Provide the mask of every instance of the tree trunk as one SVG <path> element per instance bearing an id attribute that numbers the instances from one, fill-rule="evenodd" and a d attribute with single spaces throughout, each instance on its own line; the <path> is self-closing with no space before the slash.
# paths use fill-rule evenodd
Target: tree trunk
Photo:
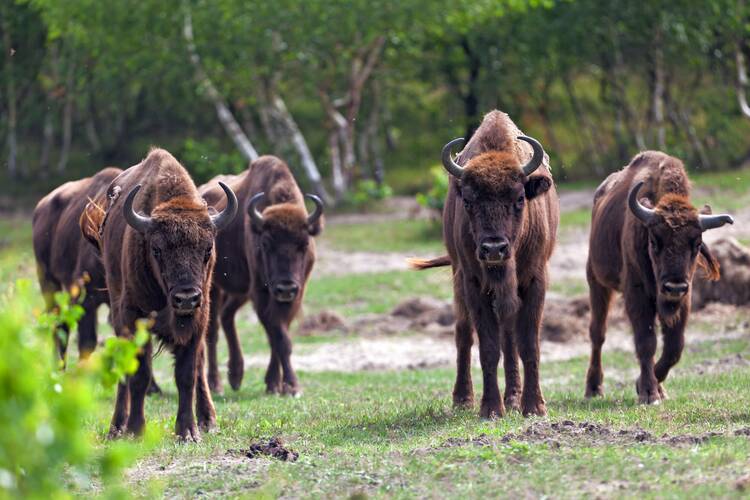
<path id="1" fill-rule="evenodd" d="M 561 78 L 577 122 L 581 125 L 581 134 L 584 144 L 585 155 L 590 158 L 595 173 L 599 176 L 603 176 L 605 172 L 602 162 L 602 156 L 600 153 L 600 147 L 596 139 L 595 128 L 588 115 L 583 109 L 574 90 L 572 82 L 568 74 L 564 74 Z"/>
<path id="2" fill-rule="evenodd" d="M 735 56 L 737 72 L 737 76 L 736 87 L 737 97 L 741 112 L 746 118 L 750 118 L 750 106 L 748 102 L 746 91 L 748 84 L 748 78 L 744 55 L 742 49 L 741 43 L 737 43 L 736 47 Z"/>
<path id="3" fill-rule="evenodd" d="M 480 123 L 479 110 L 478 80 L 481 67 L 481 62 L 479 58 L 471 49 L 468 40 L 464 37 L 461 42 L 462 47 L 469 63 L 468 68 L 468 72 L 467 93 L 463 96 L 464 110 L 466 124 L 465 141 L 469 140 Z"/>
<path id="4" fill-rule="evenodd" d="M 346 185 L 343 172 L 341 157 L 341 153 L 339 145 L 339 134 L 335 126 L 330 126 L 329 130 L 328 139 L 329 152 L 331 160 L 332 183 L 336 199 L 341 200 L 346 192 Z"/>
<path id="5" fill-rule="evenodd" d="M 187 1 L 183 2 L 184 18 L 183 35 L 186 41 L 190 62 L 194 67 L 198 80 L 204 88 L 208 97 L 213 104 L 220 122 L 225 130 L 247 161 L 254 161 L 259 155 L 229 109 L 225 101 L 205 71 L 198 53 L 194 39 L 191 12 Z"/>
<path id="6" fill-rule="evenodd" d="M 5 55 L 7 108 L 7 141 L 8 145 L 7 170 L 10 177 L 14 177 L 18 176 L 17 155 L 17 113 L 16 90 L 14 76 L 14 51 L 11 40 L 10 25 L 7 14 L 6 9 L 3 9 L 3 19 L 2 23 L 3 39 L 3 46 L 5 51 Z"/>
<path id="7" fill-rule="evenodd" d="M 332 200 L 326 190 L 319 171 L 305 139 L 292 115 L 288 110 L 284 101 L 278 94 L 273 94 L 271 98 L 271 102 L 281 121 L 284 125 L 289 135 L 291 143 L 298 152 L 302 166 L 316 194 L 321 197 L 324 201 L 330 204 Z"/>
<path id="8" fill-rule="evenodd" d="M 54 137 L 54 127 L 52 118 L 53 100 L 48 96 L 46 100 L 47 106 L 44 117 L 41 152 L 40 151 L 39 169 L 41 174 L 46 177 L 49 173 L 50 159 Z"/>
<path id="9" fill-rule="evenodd" d="M 57 172 L 63 172 L 66 168 L 68 162 L 72 138 L 72 132 L 74 108 L 75 101 L 74 100 L 75 68 L 72 58 L 68 62 L 68 72 L 66 76 L 65 89 L 65 100 L 63 108 L 62 127 L 62 143 L 58 163 L 56 168 Z"/>
<path id="10" fill-rule="evenodd" d="M 666 133 L 664 115 L 664 98 L 666 90 L 664 60 L 662 41 L 663 36 L 660 25 L 655 32 L 653 44 L 653 77 L 652 100 L 652 117 L 656 130 L 655 134 L 657 146 L 662 151 L 666 149 Z"/>

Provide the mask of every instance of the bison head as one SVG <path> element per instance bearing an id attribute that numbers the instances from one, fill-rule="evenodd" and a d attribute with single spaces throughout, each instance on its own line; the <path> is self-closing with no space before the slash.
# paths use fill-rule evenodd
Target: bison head
<path id="1" fill-rule="evenodd" d="M 128 195 L 123 206 L 124 216 L 128 224 L 143 236 L 148 254 L 146 258 L 167 300 L 168 305 L 174 317 L 179 319 L 178 323 L 187 324 L 205 300 L 206 289 L 214 263 L 214 240 L 217 232 L 230 224 L 237 212 L 237 200 L 232 190 L 226 184 L 219 182 L 228 199 L 226 208 L 220 213 L 211 213 L 205 204 L 190 198 L 176 198 L 160 204 L 153 209 L 150 216 L 139 214 L 133 209 L 133 202 L 141 186 L 135 186 Z"/>
<path id="2" fill-rule="evenodd" d="M 629 208 L 635 217 L 646 227 L 648 234 L 648 253 L 656 285 L 657 305 L 661 317 L 667 319 L 675 317 L 684 302 L 689 299 L 689 291 L 696 266 L 703 267 L 709 279 L 718 279 L 719 275 L 718 263 L 702 240 L 702 233 L 707 230 L 734 223 L 730 215 L 710 215 L 710 208 L 706 206 L 700 213 L 693 207 L 685 196 L 673 194 L 664 195 L 654 208 L 649 198 L 638 199 L 638 194 L 644 182 L 640 181 L 631 188 L 628 198 Z"/>
<path id="3" fill-rule="evenodd" d="M 513 151 L 492 151 L 481 154 L 469 160 L 465 167 L 459 166 L 451 157 L 451 150 L 454 145 L 462 145 L 463 139 L 455 139 L 444 146 L 442 154 L 443 164 L 447 171 L 458 180 L 457 193 L 462 201 L 476 249 L 476 257 L 486 270 L 502 273 L 503 267 L 514 258 L 517 238 L 522 229 L 526 215 L 526 205 L 528 201 L 548 191 L 552 185 L 552 179 L 548 175 L 530 176 L 542 163 L 545 154 L 540 143 L 530 137 L 522 136 L 517 139 L 530 143 L 533 149 L 533 157 L 526 165 L 522 165 Z"/>
<path id="4" fill-rule="evenodd" d="M 309 250 L 313 237 L 319 234 L 322 229 L 323 204 L 320 198 L 311 194 L 304 195 L 315 203 L 315 211 L 309 216 L 304 207 L 293 203 L 282 203 L 269 206 L 261 213 L 257 208 L 266 196 L 262 191 L 251 198 L 248 207 L 255 248 L 259 255 L 259 260 L 262 264 L 266 286 L 274 300 L 280 303 L 292 303 L 297 298 L 315 258 L 314 252 Z"/>

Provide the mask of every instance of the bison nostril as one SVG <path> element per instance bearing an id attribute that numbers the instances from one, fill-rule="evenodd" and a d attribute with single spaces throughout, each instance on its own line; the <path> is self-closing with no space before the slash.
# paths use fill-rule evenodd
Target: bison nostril
<path id="1" fill-rule="evenodd" d="M 193 288 L 189 288 L 185 289 L 182 289 L 173 293 L 172 298 L 172 302 L 175 309 L 184 310 L 192 310 L 197 308 L 201 305 L 202 297 L 202 293 L 200 290 Z"/>
<path id="2" fill-rule="evenodd" d="M 299 290 L 299 285 L 292 281 L 283 281 L 278 283 L 274 287 L 274 291 L 277 296 L 291 297 L 295 297 Z"/>
<path id="3" fill-rule="evenodd" d="M 510 246 L 508 241 L 504 239 L 491 239 L 481 243 L 481 250 L 485 257 L 504 257 L 508 255 Z"/>
<path id="4" fill-rule="evenodd" d="M 685 282 L 666 282 L 663 284 L 663 288 L 666 293 L 673 294 L 684 294 L 688 291 L 689 285 Z"/>

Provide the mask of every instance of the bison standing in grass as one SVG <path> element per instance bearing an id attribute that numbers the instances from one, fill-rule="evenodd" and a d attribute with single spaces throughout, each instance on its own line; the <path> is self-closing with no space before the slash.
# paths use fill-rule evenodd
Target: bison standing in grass
<path id="1" fill-rule="evenodd" d="M 729 215 L 710 215 L 710 208 L 706 207 L 699 213 L 690 202 L 690 184 L 682 162 L 661 152 L 649 151 L 638 154 L 624 169 L 609 176 L 595 192 L 587 269 L 591 306 L 590 334 L 592 349 L 586 384 L 586 397 L 602 396 L 601 349 L 605 339 L 607 317 L 613 292 L 623 293 L 626 312 L 634 332 L 636 353 L 640 363 L 640 375 L 635 384 L 640 403 L 651 404 L 658 403 L 667 396 L 662 385 L 669 371 L 679 361 L 684 345 L 684 332 L 690 311 L 692 279 L 697 265 L 705 269 L 708 279 L 719 279 L 719 265 L 702 240 L 702 232 L 734 221 Z M 663 349 L 660 359 L 653 364 L 657 344 L 655 322 L 658 316 L 661 325 Z"/>
<path id="2" fill-rule="evenodd" d="M 488 114 L 456 161 L 451 158 L 451 147 L 463 145 L 463 139 L 454 139 L 443 148 L 443 165 L 452 176 L 443 215 L 444 237 L 449 256 L 426 261 L 415 261 L 414 266 L 421 269 L 449 264 L 453 266 L 455 307 L 456 316 L 457 376 L 453 394 L 454 405 L 473 405 L 473 390 L 470 367 L 473 332 L 477 333 L 484 384 L 480 415 L 487 418 L 504 415 L 505 405 L 521 410 L 524 415 L 545 415 L 546 409 L 539 382 L 539 334 L 547 283 L 547 263 L 553 251 L 559 218 L 559 203 L 542 146 L 534 139 L 524 136 L 508 116 L 496 110 Z M 506 387 L 503 401 L 498 386 L 497 371 L 501 350 L 504 355 Z M 525 367 L 522 391 L 518 362 L 518 353 Z"/>
<path id="3" fill-rule="evenodd" d="M 239 217 L 217 237 L 217 259 L 212 296 L 211 320 L 208 333 L 209 381 L 213 390 L 221 391 L 221 380 L 217 365 L 216 352 L 219 317 L 227 339 L 229 348 L 229 380 L 232 388 L 239 389 L 245 367 L 235 324 L 235 316 L 239 308 L 250 300 L 270 341 L 271 357 L 265 378 L 267 392 L 295 395 L 299 393 L 298 381 L 290 360 L 292 346 L 288 331 L 290 324 L 300 309 L 306 285 L 315 261 L 315 243 L 313 237 L 321 233 L 323 222 L 323 204 L 316 195 L 305 195 L 315 203 L 315 211 L 308 215 L 302 194 L 287 165 L 281 159 L 271 156 L 263 156 L 252 163 L 249 169 L 240 175 L 220 177 L 236 191 L 244 213 L 244 217 Z M 211 206 L 221 210 L 225 202 L 213 182 L 201 187 L 201 192 Z"/>
<path id="4" fill-rule="evenodd" d="M 56 306 L 53 296 L 55 292 L 77 288 L 83 293 L 82 306 L 85 312 L 78 324 L 78 342 L 79 356 L 86 359 L 97 346 L 97 308 L 108 301 L 103 268 L 96 248 L 83 238 L 79 226 L 84 208 L 90 200 L 102 200 L 111 181 L 122 172 L 118 168 L 108 167 L 91 177 L 63 184 L 39 201 L 33 213 L 33 243 L 39 281 L 47 309 L 51 310 Z M 56 336 L 55 341 L 59 355 L 64 363 L 69 339 Z M 67 332 L 68 327 L 60 325 Z"/>
<path id="5" fill-rule="evenodd" d="M 209 296 L 215 259 L 214 242 L 217 231 L 229 226 L 236 213 L 237 202 L 232 190 L 225 185 L 221 186 L 228 200 L 226 208 L 220 213 L 211 212 L 199 194 L 187 171 L 166 151 L 154 148 L 141 163 L 126 170 L 112 182 L 107 195 L 112 199 L 105 218 L 100 219 L 100 228 L 102 255 L 111 302 L 112 323 L 117 336 L 132 336 L 137 318 L 153 317 L 151 331 L 173 352 L 175 359 L 175 376 L 179 399 L 176 426 L 176 435 L 187 440 L 199 440 L 199 432 L 195 422 L 192 405 L 195 398 L 198 423 L 204 431 L 215 425 L 215 411 L 206 380 L 203 360 L 204 338 L 209 316 Z M 139 367 L 136 373 L 118 385 L 116 404 L 109 435 L 116 436 L 125 433 L 140 434 L 145 424 L 144 399 L 150 380 L 152 347 L 150 341 L 139 354 Z"/>

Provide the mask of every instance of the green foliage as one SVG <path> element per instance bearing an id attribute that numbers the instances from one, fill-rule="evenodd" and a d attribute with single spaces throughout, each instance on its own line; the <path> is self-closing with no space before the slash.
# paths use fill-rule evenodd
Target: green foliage
<path id="1" fill-rule="evenodd" d="M 209 137 L 204 139 L 189 138 L 184 141 L 181 150 L 177 153 L 181 162 L 188 168 L 196 183 L 200 184 L 206 182 L 216 175 L 225 174 L 239 173 L 245 169 L 246 164 L 239 152 L 223 147 L 217 139 Z"/>
<path id="2" fill-rule="evenodd" d="M 416 194 L 416 199 L 419 204 L 425 208 L 433 210 L 437 212 L 438 216 L 442 214 L 446 197 L 448 192 L 449 183 L 449 179 L 443 167 L 439 166 L 435 166 L 430 169 L 430 173 L 432 181 L 431 185 L 428 191 Z"/>
<path id="3" fill-rule="evenodd" d="M 108 486 L 116 483 L 117 475 L 135 456 L 135 447 L 128 443 L 116 443 L 103 448 L 96 446 L 86 422 L 97 409 L 102 386 L 108 388 L 125 374 L 133 373 L 137 366 L 136 356 L 138 349 L 149 338 L 144 324 L 140 325 L 134 341 L 121 340 L 107 344 L 103 350 L 64 372 L 60 371 L 51 338 L 59 324 L 74 325 L 82 313 L 81 307 L 71 301 L 67 294 L 55 294 L 56 312 L 38 314 L 34 321 L 35 291 L 29 281 L 21 280 L 0 301 L 0 352 L 5 353 L 0 360 L 0 438 L 0 496 L 23 498 L 54 498 L 67 497 L 66 489 L 73 485 L 80 488 L 91 488 L 93 479 L 100 479 Z"/>
<path id="4" fill-rule="evenodd" d="M 383 183 L 379 184 L 370 179 L 358 181 L 354 188 L 345 201 L 346 205 L 359 209 L 366 207 L 374 202 L 382 201 L 391 197 L 393 193 L 391 188 L 387 185 Z"/>

